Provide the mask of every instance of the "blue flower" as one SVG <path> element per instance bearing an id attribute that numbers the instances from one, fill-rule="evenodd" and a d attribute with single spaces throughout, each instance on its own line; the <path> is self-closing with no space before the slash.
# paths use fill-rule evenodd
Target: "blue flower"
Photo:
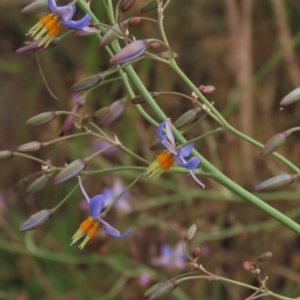
<path id="1" fill-rule="evenodd" d="M 156 159 L 148 168 L 146 172 L 150 177 L 154 177 L 158 176 L 166 170 L 171 168 L 175 162 L 189 171 L 190 174 L 197 183 L 204 188 L 205 187 L 203 183 L 199 181 L 193 172 L 194 169 L 198 167 L 200 160 L 194 156 L 188 160 L 184 159 L 189 156 L 194 148 L 194 142 L 189 143 L 181 148 L 176 146 L 175 140 L 172 131 L 172 124 L 170 119 L 167 119 L 160 124 L 157 129 L 157 135 L 159 140 L 162 145 L 166 150 L 156 157 Z M 166 135 L 164 135 L 163 130 L 165 127 Z"/>
<path id="2" fill-rule="evenodd" d="M 52 13 L 42 18 L 35 26 L 30 29 L 28 33 L 32 36 L 34 40 L 44 37 L 40 42 L 39 46 L 44 45 L 44 47 L 47 47 L 58 33 L 59 33 L 61 24 L 62 24 L 71 29 L 80 30 L 90 31 L 95 32 L 99 30 L 88 27 L 87 26 L 91 19 L 90 15 L 86 14 L 83 18 L 77 21 L 71 20 L 74 15 L 76 9 L 76 5 L 72 2 L 67 5 L 63 6 L 57 6 L 55 0 L 48 0 L 48 6 Z"/>
<path id="3" fill-rule="evenodd" d="M 90 216 L 86 220 L 81 223 L 79 228 L 73 236 L 71 245 L 78 241 L 78 240 L 84 236 L 86 236 L 85 238 L 79 246 L 82 249 L 87 243 L 96 233 L 101 226 L 102 230 L 108 234 L 114 237 L 118 238 L 122 238 L 127 236 L 132 232 L 129 229 L 126 233 L 122 234 L 116 229 L 114 228 L 105 221 L 101 219 L 100 214 L 104 206 L 106 200 L 106 196 L 100 194 L 95 196 L 90 199 L 87 194 L 82 184 L 81 178 L 79 177 L 79 183 L 81 190 L 87 201 L 89 205 Z"/>

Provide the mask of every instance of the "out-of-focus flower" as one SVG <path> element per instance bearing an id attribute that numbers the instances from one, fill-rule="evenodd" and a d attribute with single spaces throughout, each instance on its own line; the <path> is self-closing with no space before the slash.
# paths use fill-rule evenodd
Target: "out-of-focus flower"
<path id="1" fill-rule="evenodd" d="M 73 236 L 71 245 L 76 242 L 84 236 L 86 236 L 82 242 L 78 247 L 82 249 L 92 237 L 94 237 L 101 225 L 103 231 L 112 236 L 117 238 L 121 238 L 125 237 L 131 233 L 131 230 L 128 230 L 126 233 L 122 234 L 116 229 L 100 218 L 100 214 L 106 200 L 106 196 L 100 194 L 95 196 L 90 199 L 87 194 L 82 184 L 81 178 L 79 177 L 79 184 L 82 192 L 89 205 L 90 216 L 86 220 L 81 223 L 79 228 Z"/>
<path id="2" fill-rule="evenodd" d="M 95 140 L 93 144 L 93 150 L 96 152 L 102 149 L 109 147 L 111 144 L 105 141 L 101 140 Z M 111 157 L 119 155 L 121 152 L 121 150 L 120 149 L 116 147 L 111 147 L 113 148 L 105 149 L 107 150 L 103 151 L 103 154 Z"/>
<path id="3" fill-rule="evenodd" d="M 145 286 L 149 284 L 151 280 L 151 279 L 148 273 L 142 273 L 138 278 L 139 283 L 141 286 Z"/>
<path id="4" fill-rule="evenodd" d="M 167 119 L 160 124 L 157 129 L 157 135 L 159 140 L 162 146 L 167 149 L 157 156 L 155 161 L 149 166 L 145 173 L 152 177 L 156 177 L 160 175 L 165 171 L 171 168 L 175 162 L 189 171 L 194 180 L 203 188 L 206 186 L 198 180 L 193 171 L 199 165 L 200 161 L 197 157 L 193 157 L 186 161 L 185 157 L 189 156 L 194 147 L 194 143 L 190 143 L 180 148 L 176 146 L 174 137 L 171 128 L 172 124 L 170 119 Z M 166 135 L 163 134 L 163 130 L 164 126 L 166 131 Z"/>
<path id="5" fill-rule="evenodd" d="M 86 27 L 91 20 L 90 14 L 86 14 L 81 20 L 75 21 L 71 20 L 74 15 L 76 9 L 76 5 L 74 4 L 76 1 L 64 6 L 57 6 L 55 0 L 48 0 L 48 6 L 52 13 L 44 17 L 34 26 L 29 30 L 28 34 L 32 36 L 34 40 L 36 40 L 42 37 L 44 38 L 41 41 L 38 46 L 42 46 L 47 47 L 58 33 L 59 33 L 61 25 L 62 24 L 71 29 L 82 30 L 86 31 L 95 30 L 94 28 Z"/>
<path id="6" fill-rule="evenodd" d="M 174 249 L 174 250 L 169 246 L 165 244 L 161 246 L 160 250 L 161 256 L 152 258 L 151 263 L 156 266 L 161 266 L 165 267 L 169 269 L 184 269 L 186 266 L 186 259 L 182 249 L 183 249 L 183 243 L 179 242 Z"/>
<path id="7" fill-rule="evenodd" d="M 109 206 L 113 201 L 113 200 L 117 197 L 123 192 L 125 187 L 124 186 L 122 182 L 118 177 L 114 181 L 112 188 L 108 188 L 108 187 L 103 190 L 103 194 L 107 197 L 106 198 L 105 206 Z M 115 206 L 115 209 L 121 213 L 130 213 L 132 210 L 132 208 L 128 201 L 127 201 L 130 195 L 128 191 L 116 202 Z"/>

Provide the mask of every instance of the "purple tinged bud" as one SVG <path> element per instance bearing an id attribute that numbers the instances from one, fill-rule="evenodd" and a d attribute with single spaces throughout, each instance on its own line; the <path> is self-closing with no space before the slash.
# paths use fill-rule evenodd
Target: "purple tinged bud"
<path id="1" fill-rule="evenodd" d="M 119 37 L 117 36 L 121 36 L 123 35 L 122 32 L 126 30 L 128 21 L 123 21 L 123 22 L 115 24 L 112 28 L 112 29 L 107 30 L 107 31 L 103 36 L 99 44 L 99 47 L 103 47 L 109 44 L 113 41 Z M 121 25 L 121 30 L 120 28 Z"/>
<path id="2" fill-rule="evenodd" d="M 135 4 L 136 0 L 124 0 L 122 5 L 121 6 L 121 10 L 123 13 L 131 9 L 131 7 Z"/>
<path id="3" fill-rule="evenodd" d="M 142 13 L 146 13 L 157 8 L 157 0 L 149 0 L 141 9 L 141 11 Z"/>
<path id="4" fill-rule="evenodd" d="M 285 187 L 291 184 L 297 179 L 297 175 L 286 174 L 282 174 L 277 176 L 276 176 L 269 179 L 261 183 L 257 186 L 256 185 L 255 190 L 260 192 L 269 191 L 275 191 Z"/>
<path id="5" fill-rule="evenodd" d="M 165 295 L 169 294 L 174 291 L 178 284 L 176 281 L 167 281 L 165 282 L 161 282 L 156 284 L 147 290 L 144 294 L 144 299 L 149 300 L 153 300 Z"/>
<path id="6" fill-rule="evenodd" d="M 5 160 L 13 157 L 14 155 L 12 151 L 7 150 L 4 150 L 0 151 L 0 160 Z"/>
<path id="7" fill-rule="evenodd" d="M 104 77 L 100 74 L 94 74 L 96 75 L 92 75 L 81 80 L 74 84 L 70 89 L 71 92 L 78 92 L 91 89 L 92 88 L 96 86 L 102 81 Z"/>
<path id="8" fill-rule="evenodd" d="M 26 45 L 22 47 L 17 49 L 16 53 L 19 54 L 30 54 L 38 52 L 44 51 L 57 45 L 59 41 L 59 38 L 55 38 L 54 37 L 46 48 L 44 44 L 40 45 L 42 38 L 29 43 Z"/>
<path id="9" fill-rule="evenodd" d="M 284 143 L 288 134 L 287 132 L 282 132 L 275 135 L 267 142 L 262 150 L 261 149 L 260 156 L 262 156 L 263 157 L 273 152 L 277 149 L 281 147 Z"/>
<path id="10" fill-rule="evenodd" d="M 216 88 L 214 86 L 210 85 L 204 86 L 206 85 L 202 85 L 198 88 L 200 92 L 204 94 L 208 94 L 214 92 Z"/>
<path id="11" fill-rule="evenodd" d="M 260 255 L 258 259 L 257 260 L 258 262 L 262 262 L 267 261 L 271 259 L 273 255 L 272 252 L 268 251 L 269 252 L 266 252 Z"/>
<path id="12" fill-rule="evenodd" d="M 38 0 L 24 7 L 20 12 L 25 15 L 30 14 L 32 14 L 40 12 L 48 9 L 48 5 L 47 0 Z"/>
<path id="13" fill-rule="evenodd" d="M 27 177 L 20 180 L 19 181 L 15 186 L 14 189 L 15 192 L 19 192 L 23 190 L 26 186 L 28 182 L 28 178 Z"/>
<path id="14" fill-rule="evenodd" d="M 49 181 L 52 175 L 50 174 L 48 175 L 43 175 L 35 180 L 31 184 L 27 189 L 26 191 L 28 194 L 32 194 L 42 189 Z"/>
<path id="15" fill-rule="evenodd" d="M 198 113 L 202 110 L 201 109 L 200 107 L 198 108 L 192 109 L 186 112 L 176 120 L 173 124 L 177 129 L 180 129 L 186 126 L 187 125 L 189 125 L 194 122 L 197 118 Z"/>
<path id="16" fill-rule="evenodd" d="M 146 40 L 138 40 L 129 44 L 122 49 L 114 56 L 110 59 L 110 63 L 113 65 L 120 64 L 132 61 L 140 57 L 146 50 L 148 45 L 148 41 Z"/>
<path id="17" fill-rule="evenodd" d="M 299 87 L 295 89 L 294 90 L 284 97 L 280 103 L 281 106 L 286 106 L 291 104 L 299 100 L 300 100 L 300 87 Z"/>
<path id="18" fill-rule="evenodd" d="M 77 159 L 68 165 L 61 171 L 57 174 L 53 180 L 53 183 L 56 184 L 63 182 L 76 176 L 83 170 L 86 164 L 86 161 L 82 159 Z"/>
<path id="19" fill-rule="evenodd" d="M 69 115 L 66 119 L 62 127 L 62 128 L 61 132 L 59 136 L 62 136 L 68 133 L 72 128 L 74 124 L 75 116 Z M 78 101 L 74 106 L 71 111 L 73 113 L 78 113 L 78 112 L 82 107 L 84 104 L 84 99 L 83 97 L 81 102 Z"/>
<path id="20" fill-rule="evenodd" d="M 128 22 L 128 26 L 130 27 L 134 27 L 140 24 L 142 20 L 142 18 L 138 17 L 136 17 L 132 19 Z"/>
<path id="21" fill-rule="evenodd" d="M 90 122 L 92 118 L 90 115 L 91 114 L 86 114 L 82 117 L 81 124 L 82 125 L 84 125 Z"/>
<path id="22" fill-rule="evenodd" d="M 109 107 L 104 107 L 98 110 L 94 113 L 93 117 L 98 120 L 102 119 L 103 117 L 109 113 L 110 109 Z"/>
<path id="23" fill-rule="evenodd" d="M 17 148 L 17 151 L 24 152 L 32 152 L 40 150 L 43 146 L 43 143 L 36 141 L 32 141 L 34 142 L 31 142 L 21 145 Z"/>
<path id="24" fill-rule="evenodd" d="M 39 114 L 29 119 L 25 124 L 28 126 L 36 126 L 51 122 L 53 120 L 57 117 L 57 114 L 55 112 L 51 111 L 49 112 L 47 112 Z"/>
<path id="25" fill-rule="evenodd" d="M 42 226 L 52 217 L 53 211 L 48 209 L 44 209 L 46 210 L 42 210 L 33 215 L 19 227 L 19 230 L 22 231 L 27 231 L 35 229 Z"/>
<path id="26" fill-rule="evenodd" d="M 186 233 L 185 238 L 184 236 L 184 240 L 187 244 L 188 243 L 193 240 L 194 236 L 196 232 L 197 228 L 196 224 L 193 224 L 188 230 Z"/>
<path id="27" fill-rule="evenodd" d="M 194 259 L 195 259 L 199 257 L 201 253 L 201 249 L 198 247 L 197 247 L 193 250 L 192 255 Z"/>
<path id="28" fill-rule="evenodd" d="M 124 109 L 126 100 L 125 98 L 123 99 L 121 99 L 114 102 L 112 104 L 109 108 L 109 112 L 102 118 L 100 122 L 100 126 L 104 127 L 110 124 L 119 117 L 122 113 Z"/>

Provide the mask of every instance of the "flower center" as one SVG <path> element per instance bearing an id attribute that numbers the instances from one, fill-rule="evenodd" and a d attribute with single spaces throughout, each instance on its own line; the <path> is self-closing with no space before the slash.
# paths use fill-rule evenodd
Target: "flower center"
<path id="1" fill-rule="evenodd" d="M 172 153 L 166 150 L 157 156 L 156 161 L 160 164 L 160 168 L 164 170 L 167 170 L 171 168 L 174 163 L 174 158 Z"/>
<path id="2" fill-rule="evenodd" d="M 44 17 L 40 20 L 40 22 L 47 30 L 47 34 L 51 36 L 55 36 L 59 33 L 60 27 L 60 18 L 59 16 L 54 14 L 51 14 Z"/>

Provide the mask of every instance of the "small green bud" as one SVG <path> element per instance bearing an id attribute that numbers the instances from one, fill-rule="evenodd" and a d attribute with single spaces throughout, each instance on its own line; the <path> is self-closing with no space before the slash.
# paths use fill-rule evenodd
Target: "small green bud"
<path id="1" fill-rule="evenodd" d="M 188 243 L 193 240 L 194 236 L 196 232 L 197 228 L 196 224 L 194 224 L 191 226 L 190 227 L 186 233 L 185 237 L 184 238 L 184 242 Z"/>
<path id="2" fill-rule="evenodd" d="M 0 151 L 0 160 L 5 160 L 13 157 L 14 155 L 12 151 L 7 150 L 4 150 Z"/>
<path id="3" fill-rule="evenodd" d="M 103 36 L 99 44 L 99 47 L 103 47 L 109 44 L 118 38 L 118 36 L 122 36 L 122 31 L 125 31 L 127 27 L 128 20 L 120 23 L 116 23 L 111 29 L 107 30 L 107 31 Z M 121 30 L 120 28 L 121 26 Z"/>
<path id="4" fill-rule="evenodd" d="M 37 13 L 48 9 L 48 5 L 47 0 L 38 0 L 24 7 L 20 12 L 25 15 Z"/>
<path id="5" fill-rule="evenodd" d="M 146 13 L 157 8 L 157 1 L 155 0 L 150 0 L 141 8 L 141 12 L 144 13 Z"/>
<path id="6" fill-rule="evenodd" d="M 41 211 L 40 211 L 33 215 L 19 227 L 19 230 L 22 231 L 27 231 L 35 229 L 42 226 L 43 225 L 52 217 L 53 211 L 48 209 L 46 209 Z"/>
<path id="7" fill-rule="evenodd" d="M 283 174 L 276 176 L 269 179 L 261 183 L 257 186 L 256 185 L 255 190 L 260 192 L 267 191 L 275 191 L 285 187 L 289 185 L 294 182 L 297 178 L 297 175 L 286 174 Z"/>
<path id="8" fill-rule="evenodd" d="M 281 106 L 286 106 L 291 104 L 299 100 L 300 100 L 300 87 L 295 89 L 294 90 L 284 97 L 280 103 Z"/>
<path id="9" fill-rule="evenodd" d="M 55 112 L 51 111 L 49 112 L 47 112 L 39 114 L 29 119 L 25 124 L 28 126 L 35 126 L 51 122 L 53 120 L 57 117 L 57 114 Z"/>
<path id="10" fill-rule="evenodd" d="M 144 299 L 149 300 L 153 300 L 163 296 L 169 294 L 174 291 L 178 284 L 176 281 L 165 281 L 167 282 L 162 282 L 158 283 L 147 290 L 144 294 Z"/>
<path id="11" fill-rule="evenodd" d="M 125 106 L 126 98 L 123 98 L 112 103 L 109 108 L 109 112 L 104 116 L 102 118 L 100 121 L 100 126 L 104 127 L 110 124 L 115 120 L 121 115 L 123 111 Z"/>
<path id="12" fill-rule="evenodd" d="M 28 194 L 32 194 L 42 189 L 49 181 L 52 175 L 53 174 L 49 174 L 47 175 L 43 175 L 35 180 L 31 184 L 27 189 L 26 191 Z"/>
<path id="13" fill-rule="evenodd" d="M 25 188 L 28 182 L 28 178 L 26 178 L 28 177 L 24 178 L 18 181 L 19 182 L 15 185 L 14 190 L 14 191 L 19 192 Z"/>
<path id="14" fill-rule="evenodd" d="M 63 182 L 78 175 L 84 168 L 86 164 L 86 161 L 82 159 L 78 159 L 72 162 L 68 165 L 61 171 L 57 174 L 53 180 L 53 183 L 56 184 Z"/>
<path id="15" fill-rule="evenodd" d="M 91 89 L 92 88 L 98 85 L 103 79 L 104 78 L 103 75 L 99 74 L 94 74 L 96 75 L 92 75 L 81 80 L 74 84 L 70 89 L 71 92 L 78 92 Z"/>
<path id="16" fill-rule="evenodd" d="M 27 152 L 36 151 L 40 150 L 43 146 L 43 143 L 36 141 L 32 141 L 34 142 L 31 142 L 21 145 L 17 148 L 18 151 L 23 152 Z"/>
<path id="17" fill-rule="evenodd" d="M 283 145 L 288 135 L 289 134 L 285 131 L 286 132 L 282 132 L 275 135 L 267 142 L 262 150 L 261 149 L 260 156 L 262 156 L 262 157 L 267 155 L 273 152 L 279 148 Z"/>
<path id="18" fill-rule="evenodd" d="M 109 113 L 110 109 L 109 107 L 104 107 L 98 110 L 94 113 L 93 117 L 98 120 L 102 119 L 103 117 Z"/>
<path id="19" fill-rule="evenodd" d="M 90 114 L 86 114 L 82 117 L 81 121 L 81 125 L 84 125 L 90 122 L 92 118 Z"/>
<path id="20" fill-rule="evenodd" d="M 260 255 L 257 260 L 258 262 L 262 262 L 267 261 L 271 259 L 273 255 L 272 252 L 268 251 L 269 252 L 266 252 Z"/>
<path id="21" fill-rule="evenodd" d="M 173 124 L 177 129 L 180 129 L 188 125 L 189 125 L 194 122 L 197 118 L 198 113 L 202 110 L 201 109 L 200 107 L 198 108 L 192 109 L 186 112 L 176 120 Z"/>

